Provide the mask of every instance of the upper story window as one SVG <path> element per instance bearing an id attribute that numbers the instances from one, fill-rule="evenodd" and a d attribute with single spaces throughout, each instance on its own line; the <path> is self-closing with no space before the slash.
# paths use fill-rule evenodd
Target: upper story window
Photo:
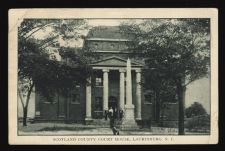
<path id="1" fill-rule="evenodd" d="M 111 44 L 110 47 L 112 49 L 114 49 L 115 45 L 113 44 Z"/>
<path id="2" fill-rule="evenodd" d="M 96 77 L 95 81 L 95 85 L 98 86 L 102 86 L 103 85 L 102 78 L 100 77 Z"/>

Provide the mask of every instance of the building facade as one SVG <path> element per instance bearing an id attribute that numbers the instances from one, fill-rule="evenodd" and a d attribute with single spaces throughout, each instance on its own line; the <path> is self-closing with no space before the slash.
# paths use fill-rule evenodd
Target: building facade
<path id="1" fill-rule="evenodd" d="M 141 83 L 142 83 L 142 70 L 144 66 L 144 62 L 143 59 L 136 57 L 130 57 L 129 44 L 132 40 L 132 36 L 120 33 L 119 27 L 107 27 L 101 26 L 99 27 L 95 27 L 91 29 L 86 37 L 85 37 L 83 49 L 90 49 L 99 56 L 90 65 L 94 71 L 94 76 L 88 79 L 88 84 L 84 85 L 77 85 L 74 91 L 66 98 L 59 94 L 56 95 L 53 102 L 49 102 L 37 92 L 35 95 L 35 119 L 41 121 L 66 121 L 72 123 L 83 122 L 90 123 L 96 119 L 104 119 L 105 113 L 110 107 L 114 110 L 123 110 L 125 114 L 124 117 L 133 119 L 138 123 L 138 121 L 154 121 L 158 111 L 156 106 L 155 91 L 145 90 Z M 177 121 L 177 103 L 168 103 L 166 108 L 161 109 L 162 113 L 162 109 L 167 121 Z M 127 63 L 130 62 L 131 68 L 131 76 L 129 81 L 127 70 Z M 132 91 L 126 91 L 128 86 Z M 126 112 L 131 108 L 133 112 Z"/>

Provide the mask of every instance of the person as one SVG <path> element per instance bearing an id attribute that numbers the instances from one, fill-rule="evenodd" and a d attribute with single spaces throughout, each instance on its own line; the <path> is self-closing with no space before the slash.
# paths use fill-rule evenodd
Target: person
<path id="1" fill-rule="evenodd" d="M 117 108 L 115 108 L 113 114 L 114 112 L 113 117 L 114 115 L 114 119 L 117 119 L 117 115 L 118 113 Z"/>
<path id="2" fill-rule="evenodd" d="M 105 110 L 105 115 L 104 113 L 105 117 L 105 120 L 109 119 L 108 118 L 108 112 L 109 111 Z"/>
<path id="3" fill-rule="evenodd" d="M 124 115 L 124 110 L 123 112 L 122 108 L 120 108 L 119 113 L 119 118 L 121 121 Z"/>
<path id="4" fill-rule="evenodd" d="M 114 124 L 113 111 L 112 107 L 111 106 L 108 112 L 108 116 L 110 120 L 110 128 L 113 128 Z"/>
<path id="5" fill-rule="evenodd" d="M 112 118 L 113 116 L 113 110 L 111 106 L 108 112 L 109 118 Z"/>
<path id="6" fill-rule="evenodd" d="M 114 135 L 119 135 L 119 131 L 114 125 L 112 129 Z"/>

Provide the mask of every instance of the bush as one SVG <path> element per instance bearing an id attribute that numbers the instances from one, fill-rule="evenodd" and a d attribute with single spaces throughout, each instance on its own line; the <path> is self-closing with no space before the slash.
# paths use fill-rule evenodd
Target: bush
<path id="1" fill-rule="evenodd" d="M 204 108 L 200 103 L 196 102 L 194 102 L 191 106 L 185 109 L 185 114 L 187 118 L 190 118 L 195 116 L 204 115 L 206 114 L 206 110 Z"/>
<path id="2" fill-rule="evenodd" d="M 185 128 L 186 128 L 190 131 L 194 131 L 198 132 L 205 131 L 209 131 L 210 129 L 210 117 L 207 113 L 206 115 L 191 117 L 193 118 L 187 118 L 185 122 Z"/>

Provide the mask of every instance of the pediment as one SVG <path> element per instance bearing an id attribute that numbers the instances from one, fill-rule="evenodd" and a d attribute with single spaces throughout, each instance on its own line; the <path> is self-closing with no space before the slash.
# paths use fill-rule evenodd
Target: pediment
<path id="1" fill-rule="evenodd" d="M 112 57 L 105 58 L 101 60 L 94 62 L 90 65 L 95 66 L 110 66 L 114 67 L 112 66 L 126 67 L 127 63 L 127 60 L 124 59 L 116 56 L 112 56 Z M 131 60 L 131 66 L 138 67 L 143 66 L 142 64 Z"/>

